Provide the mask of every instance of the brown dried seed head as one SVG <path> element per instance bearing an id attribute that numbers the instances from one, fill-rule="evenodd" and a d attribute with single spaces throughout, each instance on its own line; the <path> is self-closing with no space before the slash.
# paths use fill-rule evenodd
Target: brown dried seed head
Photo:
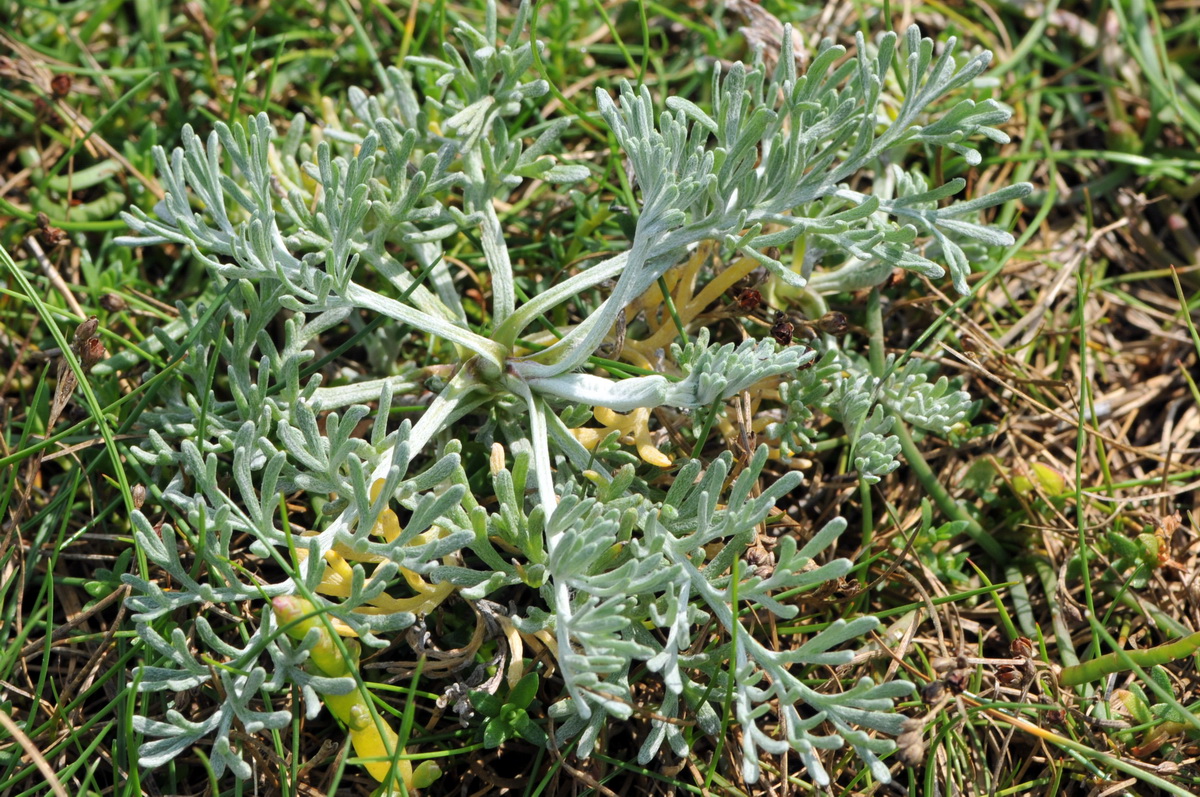
<path id="1" fill-rule="evenodd" d="M 1022 672 L 1012 665 L 1000 665 L 996 670 L 996 676 L 998 681 L 1007 686 L 1014 686 L 1020 683 L 1022 679 Z"/>
<path id="2" fill-rule="evenodd" d="M 88 339 L 94 337 L 99 327 L 99 322 L 98 318 L 94 316 L 90 316 L 76 328 L 74 335 L 73 342 L 76 347 L 82 346 Z"/>
<path id="3" fill-rule="evenodd" d="M 737 306 L 744 312 L 752 312 L 758 309 L 761 305 L 763 300 L 760 292 L 753 288 L 746 288 L 739 293 L 736 299 Z"/>
<path id="4" fill-rule="evenodd" d="M 823 333 L 838 337 L 845 335 L 849 328 L 849 322 L 845 314 L 837 311 L 831 311 L 823 315 L 817 322 L 817 326 L 820 330 Z"/>
<path id="5" fill-rule="evenodd" d="M 85 372 L 87 371 L 98 362 L 107 358 L 108 354 L 104 345 L 99 338 L 94 337 L 87 340 L 82 349 L 81 356 L 81 364 Z"/>
<path id="6" fill-rule="evenodd" d="M 774 571 L 776 562 L 773 554 L 760 545 L 753 545 L 746 550 L 746 561 L 754 568 L 757 575 L 762 578 L 768 578 Z"/>
<path id="7" fill-rule="evenodd" d="M 783 313 L 777 313 L 774 323 L 770 331 L 777 343 L 781 346 L 787 346 L 791 344 L 793 337 L 795 327 L 787 318 Z"/>
<path id="8" fill-rule="evenodd" d="M 1028 638 L 1023 636 L 1015 639 L 1010 645 L 1010 649 L 1014 657 L 1018 657 L 1033 658 L 1034 654 L 1034 646 L 1032 641 Z"/>
<path id="9" fill-rule="evenodd" d="M 111 312 L 120 312 L 125 310 L 128 306 L 126 300 L 118 294 L 112 293 L 106 293 L 100 297 L 99 302 L 102 308 Z"/>
<path id="10" fill-rule="evenodd" d="M 965 332 L 960 335 L 959 340 L 960 346 L 963 352 L 977 354 L 982 353 L 984 349 L 980 342 L 974 338 L 971 334 Z"/>
<path id="11" fill-rule="evenodd" d="M 934 680 L 923 686 L 921 692 L 922 699 L 926 704 L 937 702 L 942 696 L 946 689 L 945 683 L 941 680 Z"/>
<path id="12" fill-rule="evenodd" d="M 52 226 L 46 226 L 38 230 L 38 238 L 43 247 L 50 249 L 57 247 L 66 243 L 69 239 L 68 235 L 63 229 Z"/>
<path id="13" fill-rule="evenodd" d="M 138 483 L 133 485 L 131 489 L 131 495 L 134 508 L 139 509 L 144 505 L 147 495 L 146 487 L 142 484 Z"/>
<path id="14" fill-rule="evenodd" d="M 946 676 L 945 681 L 947 688 L 954 694 L 960 694 L 966 690 L 970 677 L 970 671 L 963 669 L 951 672 Z"/>
<path id="15" fill-rule="evenodd" d="M 917 719 L 909 718 L 902 723 L 902 732 L 896 739 L 897 748 L 896 754 L 901 763 L 908 767 L 916 767 L 924 761 L 927 745 L 924 738 L 924 722 Z"/>
<path id="16" fill-rule="evenodd" d="M 38 237 L 43 246 L 47 248 L 53 248 L 67 241 L 68 237 L 66 231 L 50 225 L 50 220 L 47 214 L 43 212 L 39 212 L 36 216 L 36 222 L 38 229 Z"/>
<path id="17" fill-rule="evenodd" d="M 72 86 L 72 79 L 69 75 L 60 73 L 54 76 L 51 81 L 50 85 L 53 95 L 59 98 L 64 98 L 70 93 Z"/>

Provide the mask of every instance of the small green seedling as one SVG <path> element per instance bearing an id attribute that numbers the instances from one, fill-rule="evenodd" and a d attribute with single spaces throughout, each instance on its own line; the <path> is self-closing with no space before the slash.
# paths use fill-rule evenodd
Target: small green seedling
<path id="1" fill-rule="evenodd" d="M 1043 463 L 1035 462 L 1029 465 L 1028 471 L 1014 474 L 1012 478 L 1012 484 L 1014 491 L 1023 496 L 1031 496 L 1037 491 L 1054 501 L 1063 497 L 1068 493 L 1069 487 L 1065 476 L 1059 471 Z"/>
<path id="2" fill-rule="evenodd" d="M 1118 734 L 1118 738 L 1130 745 L 1130 753 L 1137 758 L 1143 758 L 1157 751 L 1172 738 L 1185 734 L 1190 738 L 1197 738 L 1200 734 L 1195 725 L 1177 706 L 1166 702 L 1153 703 L 1139 684 L 1134 683 L 1127 689 L 1115 690 L 1110 700 L 1110 704 L 1118 715 L 1126 715 L 1134 727 Z M 1162 667 L 1155 666 L 1148 672 L 1158 686 L 1174 697 L 1175 693 L 1169 675 Z"/>
<path id="3" fill-rule="evenodd" d="M 84 608 L 88 609 L 122 587 L 122 575 L 129 571 L 129 567 L 132 560 L 133 548 L 127 548 L 119 554 L 111 568 L 98 568 L 93 573 L 93 578 L 86 581 L 83 587 L 91 599 Z"/>
<path id="4" fill-rule="evenodd" d="M 1132 589 L 1142 589 L 1147 585 L 1149 578 L 1162 564 L 1163 541 L 1152 531 L 1144 531 L 1132 539 L 1120 530 L 1107 531 L 1104 538 L 1109 553 L 1113 558 L 1111 569 L 1119 575 L 1133 570 L 1128 577 L 1128 586 Z"/>
<path id="5" fill-rule="evenodd" d="M 953 521 L 934 527 L 933 522 L 932 506 L 928 500 L 922 499 L 921 524 L 913 544 L 913 557 L 924 564 L 940 581 L 951 583 L 961 583 L 969 581 L 969 576 L 961 569 L 967 558 L 967 552 L 953 552 L 952 547 L 969 524 L 965 521 Z"/>
<path id="6" fill-rule="evenodd" d="M 527 710 L 535 699 L 539 686 L 539 676 L 535 672 L 523 676 L 509 692 L 506 699 L 484 691 L 474 691 L 469 694 L 469 700 L 473 708 L 486 718 L 483 727 L 484 744 L 489 748 L 496 748 L 512 738 L 519 738 L 544 748 L 548 743 L 548 735 L 530 717 Z"/>

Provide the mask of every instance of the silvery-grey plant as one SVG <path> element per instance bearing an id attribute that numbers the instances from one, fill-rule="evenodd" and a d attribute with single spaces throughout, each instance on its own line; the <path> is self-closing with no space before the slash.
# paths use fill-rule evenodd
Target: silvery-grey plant
<path id="1" fill-rule="evenodd" d="M 797 751 L 818 786 L 831 782 L 818 753 L 850 744 L 880 781 L 902 719 L 891 707 L 912 685 L 862 679 L 844 692 L 817 692 L 795 673 L 799 667 L 849 663 L 848 644 L 878 624 L 872 617 L 836 621 L 792 650 L 775 651 L 759 642 L 738 617 L 745 607 L 791 618 L 798 609 L 773 597 L 844 576 L 852 563 L 826 555 L 846 524 L 834 519 L 803 544 L 783 536 L 769 575 L 742 561 L 757 527 L 802 480 L 794 471 L 755 493 L 768 453 L 764 446 L 739 470 L 727 452 L 709 464 L 682 463 L 665 495 L 654 490 L 632 465 L 587 449 L 569 432 L 584 408 L 705 410 L 767 378 L 779 379 L 785 415 L 769 430 L 788 454 L 805 448 L 813 410 L 824 411 L 851 429 L 855 465 L 870 480 L 896 467 L 893 416 L 944 434 L 967 418 L 968 396 L 914 372 L 878 377 L 827 338 L 824 353 L 765 340 L 719 346 L 703 334 L 663 355 L 663 374 L 597 375 L 589 362 L 630 305 L 704 241 L 759 261 L 773 277 L 809 297 L 878 285 L 897 267 L 937 279 L 945 272 L 915 244 L 946 259 L 955 288 L 968 291 L 965 244 L 1010 245 L 1009 233 L 974 222 L 980 212 L 1028 193 L 1027 184 L 947 205 L 964 181 L 933 187 L 900 165 L 907 146 L 944 147 L 978 164 L 973 136 L 1001 141 L 1009 111 L 997 102 L 964 100 L 931 116 L 946 94 L 973 84 L 991 55 L 961 57 L 950 39 L 940 52 L 915 29 L 857 42 L 855 57 L 824 41 L 804 76 L 797 73 L 788 31 L 774 75 L 738 64 L 713 71 L 710 109 L 670 96 L 661 114 L 648 87 L 596 92 L 599 112 L 637 180 L 636 226 L 628 244 L 522 301 L 497 205 L 527 180 L 584 183 L 592 171 L 553 155 L 569 118 L 543 122 L 522 112 L 549 92 L 533 71 L 536 45 L 522 39 L 528 4 L 503 40 L 490 2 L 482 31 L 460 22 L 453 30 L 463 48 L 382 71 L 376 96 L 352 89 L 338 122 L 313 130 L 298 115 L 281 137 L 264 114 L 243 125 L 217 124 L 205 141 L 186 128 L 179 150 L 155 153 L 166 196 L 152 216 L 133 209 L 129 245 L 181 244 L 208 267 L 214 290 L 184 312 L 186 323 L 158 341 L 181 361 L 166 400 L 151 413 L 140 456 L 166 483 L 160 494 L 176 520 L 157 529 L 139 512 L 132 518 L 139 549 L 170 578 L 172 590 L 129 576 L 140 636 L 160 659 L 138 670 L 139 689 L 152 692 L 218 686 L 220 710 L 200 723 L 171 708 L 162 721 L 140 718 L 142 764 L 155 767 L 211 735 L 214 771 L 252 774 L 230 732 L 236 719 L 247 733 L 284 726 L 288 714 L 255 707 L 289 685 L 301 686 L 310 717 L 320 710 L 320 695 L 360 688 L 352 678 L 323 679 L 301 669 L 307 647 L 282 635 L 266 610 L 235 646 L 205 618 L 205 609 L 301 591 L 371 646 L 415 622 L 414 615 L 357 613 L 403 570 L 455 585 L 472 601 L 507 586 L 530 590 L 529 606 L 513 620 L 523 633 L 552 632 L 566 696 L 551 707 L 561 741 L 578 737 L 578 754 L 589 755 L 606 719 L 633 715 L 632 672 L 643 665 L 666 686 L 639 759 L 648 762 L 665 742 L 679 756 L 689 748 L 676 718 L 687 715 L 715 735 L 727 696 L 742 730 L 744 778 L 757 780 L 760 754 Z M 328 388 L 313 361 L 349 328 L 380 344 L 366 316 L 426 338 L 435 361 L 453 366 L 416 422 L 388 423 L 394 397 L 418 393 L 429 374 L 410 363 Z M 478 240 L 492 292 L 487 321 L 472 326 L 444 254 L 446 242 L 465 233 Z M 605 300 L 546 349 L 531 351 L 523 340 L 533 324 L 585 292 L 610 286 Z M 350 598 L 338 601 L 316 596 L 334 546 L 383 558 L 373 572 L 355 564 Z M 503 455 L 491 468 L 491 495 L 473 492 L 459 439 L 464 421 Z M 233 563 L 234 535 L 249 537 L 253 554 L 285 564 L 285 576 L 266 584 Z M 308 536 L 287 521 L 283 495 L 327 502 Z M 399 538 L 381 543 L 370 531 L 389 504 L 412 514 Z M 769 254 L 801 240 L 805 254 L 795 269 Z M 846 180 L 866 170 L 876 177 L 872 194 L 849 189 Z M 181 566 L 180 536 L 201 560 L 197 568 Z M 189 607 L 196 614 L 183 628 L 163 625 Z"/>

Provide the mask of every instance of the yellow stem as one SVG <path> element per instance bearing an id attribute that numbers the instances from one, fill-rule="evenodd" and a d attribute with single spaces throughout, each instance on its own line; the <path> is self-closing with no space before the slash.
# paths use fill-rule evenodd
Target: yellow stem
<path id="1" fill-rule="evenodd" d="M 699 250 L 683 268 L 684 275 L 675 277 L 681 286 L 688 286 L 687 292 L 679 291 L 675 299 L 676 309 L 685 328 L 702 312 L 737 283 L 758 267 L 757 261 L 747 257 L 739 258 L 718 274 L 694 297 L 690 295 L 699 269 L 708 257 Z M 632 349 L 644 358 L 648 358 L 654 352 L 668 345 L 678 332 L 673 325 L 652 325 L 651 335 L 642 341 L 626 341 L 625 350 Z M 653 286 L 644 296 L 645 307 L 653 307 L 652 299 L 662 300 L 661 292 Z"/>

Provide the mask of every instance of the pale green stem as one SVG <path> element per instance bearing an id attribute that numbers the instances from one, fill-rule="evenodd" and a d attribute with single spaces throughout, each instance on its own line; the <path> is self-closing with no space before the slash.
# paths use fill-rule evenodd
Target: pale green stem
<path id="1" fill-rule="evenodd" d="M 880 294 L 878 287 L 873 287 L 868 295 L 867 314 L 866 319 L 870 336 L 869 345 L 869 360 L 871 372 L 880 385 L 884 377 L 884 342 Z M 871 490 L 873 486 L 863 479 L 860 483 L 860 499 L 862 506 L 862 519 L 863 527 L 861 548 L 864 560 L 869 559 L 874 530 L 873 504 Z M 868 575 L 864 567 L 859 574 L 859 581 L 866 582 Z M 902 419 L 896 418 L 892 423 L 897 424 L 903 423 Z"/>
<path id="2" fill-rule="evenodd" d="M 497 216 L 483 162 L 482 147 L 487 145 L 486 139 L 481 135 L 463 155 L 463 170 L 469 181 L 464 197 L 468 211 L 480 214 L 482 218 L 478 231 L 491 281 L 493 327 L 501 324 L 513 314 L 515 307 L 515 285 L 512 266 L 502 226 Z M 486 124 L 490 125 L 492 116 L 489 112 Z"/>
<path id="3" fill-rule="evenodd" d="M 492 339 L 507 346 L 513 346 L 524 330 L 540 316 L 574 296 L 619 276 L 624 269 L 628 258 L 628 252 L 621 252 L 551 287 L 527 301 L 509 318 L 497 325 Z"/>
<path id="4" fill-rule="evenodd" d="M 404 294 L 410 296 L 409 301 L 419 309 L 429 314 L 453 322 L 458 322 L 461 318 L 436 295 L 423 285 L 418 283 L 405 269 L 403 265 L 387 252 L 377 252 L 367 248 L 359 254 L 367 264 L 371 266 Z"/>
<path id="5" fill-rule="evenodd" d="M 493 205 L 490 200 L 478 209 L 484 217 L 479 229 L 483 251 L 488 264 L 493 297 L 492 318 L 493 325 L 500 323 L 512 316 L 515 309 L 515 283 L 509 254 L 502 227 Z"/>
<path id="6" fill-rule="evenodd" d="M 892 432 L 900 442 L 902 452 L 914 473 L 934 502 L 952 520 L 965 521 L 967 534 L 988 553 L 997 565 L 1003 565 L 1011 558 L 1004 549 L 949 493 L 935 475 L 912 438 L 904 419 L 889 409 L 894 419 Z M 873 300 L 868 306 L 868 326 L 871 331 L 871 349 L 870 354 L 872 371 L 878 378 L 882 377 L 884 360 L 881 311 L 878 288 L 872 290 L 871 296 Z"/>
<path id="7" fill-rule="evenodd" d="M 373 311 L 402 322 L 416 329 L 454 343 L 481 356 L 498 369 L 502 369 L 508 349 L 490 339 L 445 319 L 424 312 L 360 286 L 352 282 L 347 286 L 344 302 L 354 307 Z"/>
<path id="8" fill-rule="evenodd" d="M 965 532 L 999 565 L 1007 563 L 1011 557 L 995 538 L 980 525 L 945 489 L 924 458 L 919 448 L 915 443 L 902 419 L 897 416 L 893 431 L 901 445 L 901 450 L 914 473 L 933 501 L 946 516 L 953 520 L 966 522 Z"/>
<path id="9" fill-rule="evenodd" d="M 652 225 L 646 231 L 638 230 L 628 254 L 627 264 L 613 292 L 596 311 L 557 342 L 541 352 L 513 361 L 512 368 L 522 377 L 550 377 L 569 372 L 582 365 L 601 343 L 616 320 L 617 314 L 623 312 L 626 306 L 635 299 L 641 287 L 638 283 L 639 271 L 643 269 L 650 258 L 652 247 L 651 240 L 657 237 L 659 231 Z"/>

